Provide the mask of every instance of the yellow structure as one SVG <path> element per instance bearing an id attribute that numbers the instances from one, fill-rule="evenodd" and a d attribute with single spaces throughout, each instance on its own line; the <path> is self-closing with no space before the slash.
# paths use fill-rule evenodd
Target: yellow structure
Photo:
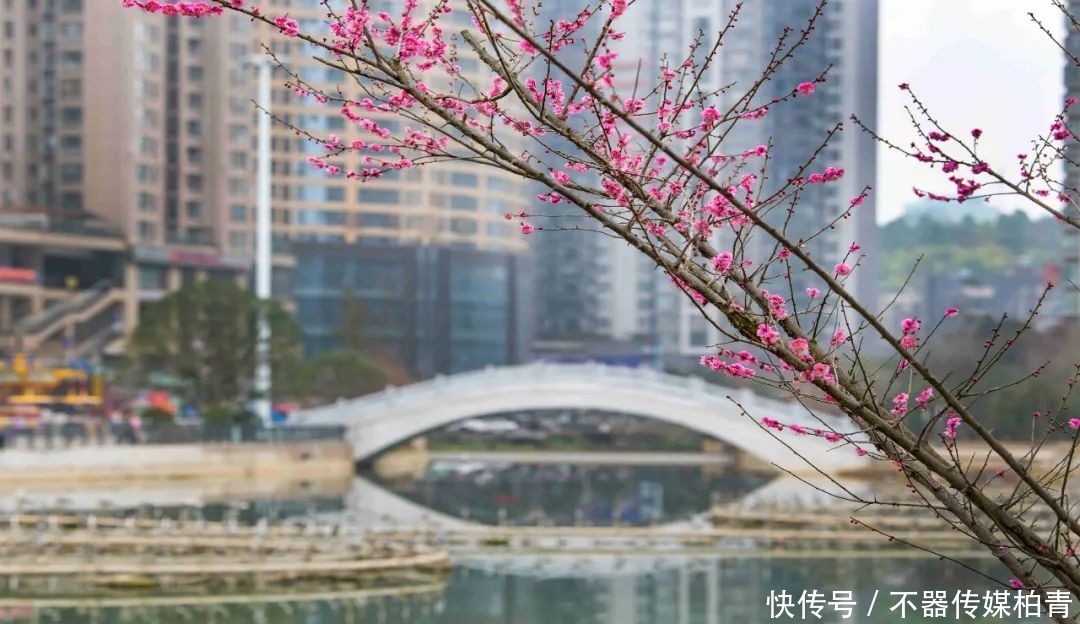
<path id="1" fill-rule="evenodd" d="M 16 417 L 35 419 L 40 416 L 42 408 L 55 407 L 68 407 L 75 411 L 98 411 L 102 405 L 103 387 L 101 375 L 77 368 L 63 367 L 47 367 L 39 363 L 32 363 L 24 353 L 18 353 L 8 362 L 0 362 L 0 420 Z"/>

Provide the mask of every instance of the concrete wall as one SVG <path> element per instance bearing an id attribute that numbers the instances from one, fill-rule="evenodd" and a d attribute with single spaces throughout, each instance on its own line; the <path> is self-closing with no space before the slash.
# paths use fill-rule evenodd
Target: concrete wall
<path id="1" fill-rule="evenodd" d="M 95 446 L 42 451 L 24 450 L 0 450 L 0 485 L 32 489 L 37 485 L 45 484 L 163 479 L 172 480 L 218 478 L 229 479 L 252 479 L 289 477 L 293 479 L 350 479 L 353 473 L 353 459 L 349 446 L 341 441 L 282 444 Z"/>

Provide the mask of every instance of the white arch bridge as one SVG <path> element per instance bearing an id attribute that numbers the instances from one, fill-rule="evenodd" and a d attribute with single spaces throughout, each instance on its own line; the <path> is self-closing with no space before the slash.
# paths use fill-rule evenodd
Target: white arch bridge
<path id="1" fill-rule="evenodd" d="M 590 364 L 531 364 L 480 370 L 427 381 L 295 413 L 289 423 L 299 426 L 344 425 L 357 460 L 365 459 L 396 444 L 434 429 L 474 417 L 526 410 L 581 409 L 608 411 L 655 419 L 688 428 L 730 444 L 766 462 L 796 472 L 812 471 L 810 464 L 827 471 L 854 471 L 867 463 L 848 445 L 837 445 L 815 436 L 795 436 L 785 431 L 775 438 L 757 423 L 763 416 L 808 428 L 845 432 L 853 429 L 849 420 L 831 415 L 810 415 L 802 405 L 766 398 L 748 389 L 735 389 L 709 384 L 699 378 L 673 376 L 650 370 Z"/>

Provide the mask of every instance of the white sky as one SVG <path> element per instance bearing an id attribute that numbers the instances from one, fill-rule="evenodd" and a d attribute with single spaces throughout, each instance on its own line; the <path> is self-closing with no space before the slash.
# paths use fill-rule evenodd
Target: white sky
<path id="1" fill-rule="evenodd" d="M 958 135 L 978 126 L 985 131 L 980 143 L 984 159 L 994 167 L 1015 167 L 1015 154 L 1027 151 L 1031 140 L 1048 128 L 1063 102 L 1063 54 L 1026 14 L 1033 11 L 1057 36 L 1064 32 L 1063 16 L 1046 0 L 881 0 L 879 40 L 879 133 L 904 146 L 914 137 L 905 109 L 906 96 L 896 85 L 907 81 L 945 127 Z M 951 186 L 941 172 L 879 149 L 877 191 L 878 220 L 882 222 L 899 216 L 905 204 L 915 200 L 911 186 L 949 192 Z M 1005 198 L 994 204 L 1008 211 L 1023 205 L 1022 200 Z"/>

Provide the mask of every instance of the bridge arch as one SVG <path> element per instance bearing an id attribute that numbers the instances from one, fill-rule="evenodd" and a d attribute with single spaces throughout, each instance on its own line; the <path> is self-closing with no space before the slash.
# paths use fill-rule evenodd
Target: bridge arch
<path id="1" fill-rule="evenodd" d="M 610 411 L 650 418 L 687 428 L 728 443 L 764 461 L 798 473 L 813 470 L 807 461 L 824 470 L 855 470 L 867 463 L 849 447 L 840 447 L 815 436 L 782 436 L 783 444 L 743 413 L 743 409 L 756 420 L 767 416 L 789 424 L 848 431 L 851 423 L 838 416 L 813 417 L 800 405 L 764 397 L 748 389 L 734 389 L 708 384 L 703 379 L 672 376 L 647 369 L 634 369 L 593 364 L 532 364 L 488 369 L 436 379 L 296 413 L 291 420 L 296 425 L 345 425 L 356 459 L 361 460 L 427 431 L 478 416 L 526 410 L 567 409 Z"/>

